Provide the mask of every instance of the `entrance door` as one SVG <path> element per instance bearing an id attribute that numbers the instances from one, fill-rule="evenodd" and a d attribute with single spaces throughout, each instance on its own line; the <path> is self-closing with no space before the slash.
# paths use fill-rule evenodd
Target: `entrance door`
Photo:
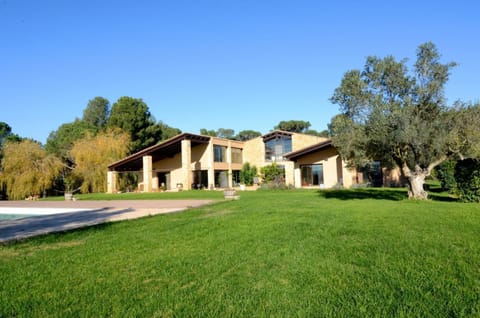
<path id="1" fill-rule="evenodd" d="M 170 184 L 170 173 L 168 172 L 160 172 L 158 173 L 157 174 L 158 180 L 160 189 L 170 190 L 171 189 Z"/>

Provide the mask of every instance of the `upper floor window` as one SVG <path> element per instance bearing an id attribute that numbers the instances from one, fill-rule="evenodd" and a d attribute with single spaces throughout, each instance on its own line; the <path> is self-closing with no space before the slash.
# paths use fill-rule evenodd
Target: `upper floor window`
<path id="1" fill-rule="evenodd" d="M 227 147 L 218 145 L 214 145 L 214 162 L 226 162 L 226 153 Z"/>
<path id="2" fill-rule="evenodd" d="M 238 148 L 233 148 L 232 147 L 231 152 L 232 163 L 241 163 L 243 162 L 242 153 L 242 149 Z"/>
<path id="3" fill-rule="evenodd" d="M 292 141 L 291 136 L 287 135 L 278 135 L 273 138 L 265 141 L 265 161 L 281 161 L 284 159 L 283 155 L 292 151 Z"/>

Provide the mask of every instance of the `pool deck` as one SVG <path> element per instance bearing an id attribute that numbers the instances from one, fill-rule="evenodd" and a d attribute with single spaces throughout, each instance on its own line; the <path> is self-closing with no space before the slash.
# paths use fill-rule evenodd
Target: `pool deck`
<path id="1" fill-rule="evenodd" d="M 112 222 L 131 219 L 153 215 L 179 212 L 191 208 L 199 207 L 213 202 L 213 200 L 112 200 L 110 201 L 0 201 L 0 208 L 30 208 L 38 210 L 39 208 L 46 209 L 83 209 L 77 212 L 58 213 L 14 220 L 4 220 L 0 221 L 0 244 L 21 240 L 31 237 L 56 232 L 62 232 L 85 227 L 101 224 L 107 222 Z"/>

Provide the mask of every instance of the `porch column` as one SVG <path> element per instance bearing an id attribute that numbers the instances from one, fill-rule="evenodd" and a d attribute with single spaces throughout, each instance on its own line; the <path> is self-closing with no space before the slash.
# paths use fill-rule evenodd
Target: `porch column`
<path id="1" fill-rule="evenodd" d="M 295 162 L 294 171 L 294 184 L 295 188 L 302 188 L 301 174 L 301 170 L 298 164 L 296 163 Z"/>
<path id="2" fill-rule="evenodd" d="M 208 188 L 209 190 L 213 190 L 215 186 L 214 158 L 213 147 L 213 139 L 211 139 L 208 146 L 207 150 L 208 154 Z"/>
<path id="3" fill-rule="evenodd" d="M 182 170 L 182 175 L 180 179 L 183 184 L 183 189 L 187 190 L 191 189 L 191 182 L 192 184 L 191 175 L 191 141 L 189 140 L 182 140 L 181 143 L 181 148 Z"/>
<path id="4" fill-rule="evenodd" d="M 226 161 L 228 165 L 228 172 L 227 176 L 228 188 L 232 188 L 233 186 L 233 175 L 231 166 L 232 164 L 232 158 L 231 153 L 232 151 L 231 142 L 229 139 L 226 154 Z"/>
<path id="5" fill-rule="evenodd" d="M 143 156 L 143 188 L 144 192 L 152 192 L 152 157 L 150 156 Z"/>
<path id="6" fill-rule="evenodd" d="M 117 178 L 118 172 L 116 171 L 108 171 L 107 174 L 107 193 L 113 193 L 117 192 Z"/>

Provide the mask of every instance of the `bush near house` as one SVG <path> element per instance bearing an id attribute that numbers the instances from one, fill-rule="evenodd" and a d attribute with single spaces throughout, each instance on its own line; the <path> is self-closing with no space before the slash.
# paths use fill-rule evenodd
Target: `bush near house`
<path id="1" fill-rule="evenodd" d="M 458 162 L 455 167 L 455 178 L 457 185 L 459 196 L 461 201 L 466 202 L 480 202 L 480 160 L 470 159 L 465 159 Z"/>
<path id="2" fill-rule="evenodd" d="M 253 185 L 254 181 L 254 179 L 257 175 L 257 167 L 249 164 L 251 163 L 245 162 L 240 171 L 240 182 L 248 186 Z"/>
<path id="3" fill-rule="evenodd" d="M 444 162 L 435 168 L 434 173 L 435 171 L 435 177 L 440 181 L 442 189 L 450 192 L 451 193 L 455 192 L 456 186 L 457 186 L 455 178 L 455 168 L 457 160 L 452 159 Z"/>

